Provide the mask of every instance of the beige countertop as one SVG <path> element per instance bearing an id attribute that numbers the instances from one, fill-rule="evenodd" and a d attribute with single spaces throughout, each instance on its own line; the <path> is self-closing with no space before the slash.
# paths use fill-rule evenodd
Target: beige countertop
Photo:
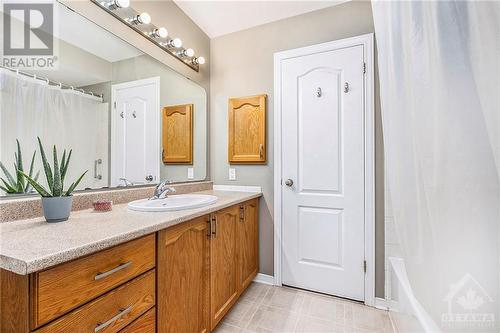
<path id="1" fill-rule="evenodd" d="M 139 212 L 129 210 L 126 204 L 114 205 L 112 212 L 95 212 L 91 210 L 73 211 L 68 221 L 59 223 L 46 223 L 43 217 L 9 222 L 0 224 L 0 267 L 15 273 L 24 275 L 45 269 L 52 266 L 78 258 L 83 256 L 166 228 L 222 209 L 261 196 L 261 192 L 245 192 L 208 190 L 195 193 L 216 195 L 219 201 L 211 205 L 200 208 L 168 212 Z"/>

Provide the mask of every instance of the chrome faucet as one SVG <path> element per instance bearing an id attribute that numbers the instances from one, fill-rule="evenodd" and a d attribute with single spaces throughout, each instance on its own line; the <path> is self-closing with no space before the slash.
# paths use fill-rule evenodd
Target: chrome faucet
<path id="1" fill-rule="evenodd" d="M 127 187 L 128 186 L 134 186 L 134 183 L 129 180 L 126 178 L 119 178 L 119 180 L 123 182 L 123 186 Z"/>
<path id="2" fill-rule="evenodd" d="M 172 183 L 172 181 L 167 180 L 160 182 L 156 187 L 154 192 L 154 196 L 149 199 L 149 200 L 153 200 L 160 199 L 162 196 L 165 197 L 172 193 L 176 193 L 176 189 L 172 187 L 168 186 L 168 185 Z"/>

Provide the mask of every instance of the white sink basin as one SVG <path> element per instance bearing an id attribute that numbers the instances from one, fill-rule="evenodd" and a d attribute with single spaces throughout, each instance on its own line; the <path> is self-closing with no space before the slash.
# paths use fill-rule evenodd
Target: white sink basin
<path id="1" fill-rule="evenodd" d="M 128 204 L 128 208 L 135 211 L 154 212 L 176 211 L 203 207 L 215 203 L 218 198 L 212 195 L 196 194 L 182 194 L 178 195 L 171 195 L 166 198 L 153 200 L 144 199 L 133 201 Z"/>

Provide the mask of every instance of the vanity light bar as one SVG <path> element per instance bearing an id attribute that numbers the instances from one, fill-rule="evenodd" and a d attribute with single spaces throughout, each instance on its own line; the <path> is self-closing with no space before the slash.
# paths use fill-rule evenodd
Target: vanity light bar
<path id="1" fill-rule="evenodd" d="M 90 0 L 95 4 L 113 16 L 121 21 L 168 53 L 194 70 L 198 72 L 200 65 L 205 64 L 205 58 L 201 56 L 195 56 L 195 51 L 191 48 L 186 48 L 182 47 L 182 39 L 169 36 L 168 30 L 164 27 L 158 27 L 151 23 L 151 16 L 145 12 L 138 12 L 130 7 L 130 0 L 114 0 L 108 1 Z"/>

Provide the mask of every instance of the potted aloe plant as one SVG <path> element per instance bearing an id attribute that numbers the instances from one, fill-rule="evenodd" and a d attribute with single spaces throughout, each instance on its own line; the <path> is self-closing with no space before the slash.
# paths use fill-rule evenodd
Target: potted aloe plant
<path id="1" fill-rule="evenodd" d="M 14 153 L 15 158 L 14 167 L 16 177 L 13 176 L 4 165 L 1 161 L 0 166 L 4 174 L 5 178 L 0 177 L 1 184 L 0 189 L 9 194 L 16 194 L 29 193 L 33 190 L 31 186 L 27 181 L 26 183 L 24 176 L 18 171 L 24 172 L 23 162 L 21 149 L 20 145 L 19 140 L 16 139 L 17 147 L 17 153 Z M 29 177 L 33 177 L 35 156 L 36 156 L 36 150 L 32 156 L 29 171 Z M 39 175 L 39 172 L 32 178 L 36 181 Z"/>
<path id="2" fill-rule="evenodd" d="M 53 168 L 49 164 L 42 144 L 40 138 L 38 138 L 39 147 L 48 188 L 46 188 L 30 176 L 22 171 L 19 171 L 26 179 L 31 186 L 42 196 L 42 205 L 45 218 L 47 222 L 60 222 L 68 220 L 71 211 L 72 201 L 72 193 L 83 178 L 88 170 L 83 173 L 78 179 L 69 186 L 67 190 L 64 190 L 64 182 L 72 152 L 71 149 L 67 155 L 65 149 L 60 162 L 58 159 L 56 145 L 53 146 Z"/>

